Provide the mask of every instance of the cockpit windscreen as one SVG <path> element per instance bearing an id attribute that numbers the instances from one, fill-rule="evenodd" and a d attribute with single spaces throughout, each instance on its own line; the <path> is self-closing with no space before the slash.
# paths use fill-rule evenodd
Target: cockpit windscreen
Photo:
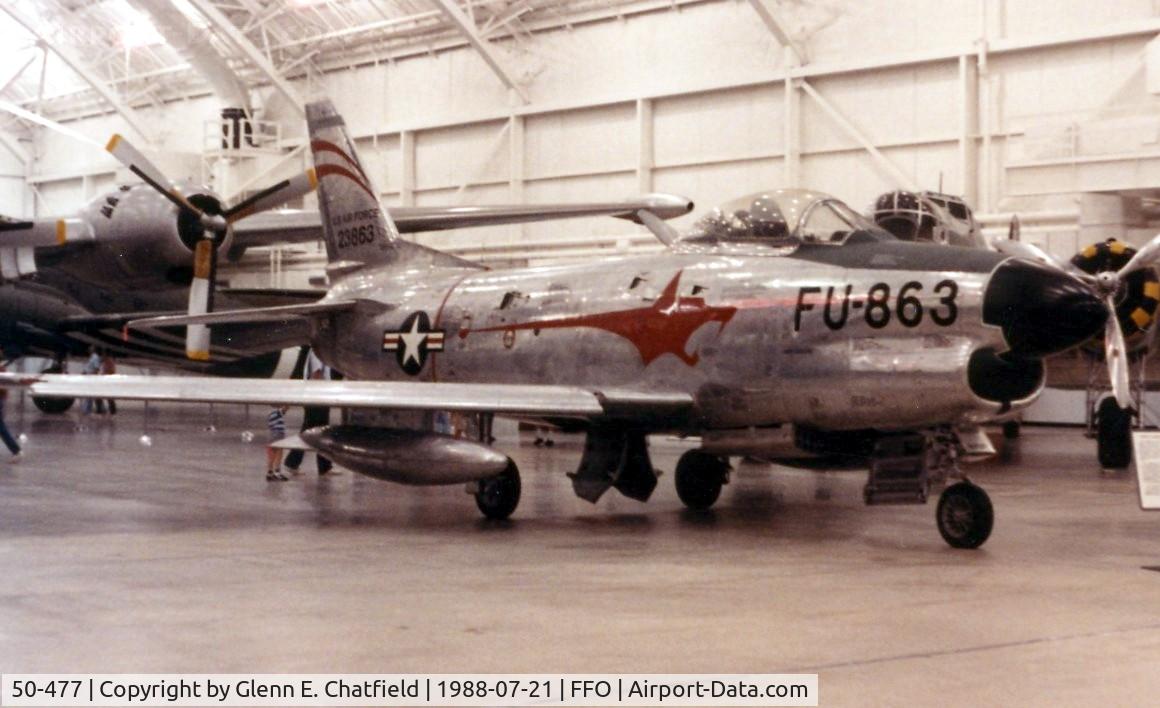
<path id="1" fill-rule="evenodd" d="M 881 232 L 880 228 L 839 200 L 824 193 L 801 189 L 781 189 L 762 192 L 735 199 L 711 210 L 701 217 L 682 240 L 696 242 L 735 242 L 761 244 L 777 247 L 811 243 L 840 245 L 855 231 Z"/>

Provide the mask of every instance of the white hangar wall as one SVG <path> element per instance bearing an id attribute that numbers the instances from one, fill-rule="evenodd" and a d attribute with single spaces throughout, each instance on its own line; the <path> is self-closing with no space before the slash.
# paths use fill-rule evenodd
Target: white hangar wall
<path id="1" fill-rule="evenodd" d="M 1068 125 L 1100 111 L 1155 111 L 1155 98 L 1143 89 L 1144 49 L 1160 29 L 1152 0 L 1113 0 L 1102 3 L 1038 0 L 877 0 L 830 4 L 843 12 L 805 39 L 806 62 L 792 60 L 747 2 L 707 2 L 538 33 L 516 51 L 511 42 L 493 43 L 513 75 L 527 78 L 527 105 L 502 86 L 477 53 L 466 47 L 332 71 L 317 85 L 297 84 L 303 96 L 329 95 L 346 115 L 372 176 L 388 204 L 465 204 L 489 202 L 603 200 L 656 190 L 685 194 L 703 208 L 745 192 L 796 184 L 830 191 L 862 210 L 881 192 L 904 185 L 963 193 L 983 212 L 1006 208 L 1009 164 L 1029 159 L 1028 145 L 1042 146 L 1045 125 Z M 37 131 L 29 180 L 39 194 L 34 200 L 15 194 L 0 178 L 0 212 L 62 213 L 113 184 L 118 170 L 101 150 L 48 131 Z M 214 179 L 225 194 L 258 179 L 275 159 L 202 160 L 208 128 L 221 106 L 215 97 L 205 96 L 139 110 L 158 137 L 156 154 L 174 176 Z M 503 259 L 541 252 L 564 256 L 585 243 L 615 248 L 650 242 L 636 227 L 614 220 L 585 220 L 424 235 L 429 244 Z M 69 125 L 101 144 L 124 123 L 113 114 L 70 121 Z M 301 144 L 302 125 L 271 102 L 267 117 L 280 118 L 285 151 Z M 785 4 L 790 25 L 822 23 L 816 5 Z"/>

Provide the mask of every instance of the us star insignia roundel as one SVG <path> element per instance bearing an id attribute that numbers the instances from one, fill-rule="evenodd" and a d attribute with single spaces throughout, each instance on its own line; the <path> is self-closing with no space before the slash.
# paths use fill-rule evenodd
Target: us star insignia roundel
<path id="1" fill-rule="evenodd" d="M 432 330 L 428 315 L 422 311 L 417 311 L 408 316 L 399 330 L 384 331 L 382 351 L 394 351 L 399 365 L 406 374 L 413 376 L 418 375 L 423 368 L 430 352 L 442 351 L 444 347 L 444 332 Z"/>

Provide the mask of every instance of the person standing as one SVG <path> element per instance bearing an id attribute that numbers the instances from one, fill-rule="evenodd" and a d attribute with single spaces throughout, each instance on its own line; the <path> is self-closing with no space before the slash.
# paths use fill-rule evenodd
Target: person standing
<path id="1" fill-rule="evenodd" d="M 7 388 L 0 388 L 0 439 L 8 449 L 11 454 L 10 462 L 17 463 L 24 457 L 22 451 L 18 443 L 13 437 L 7 427 L 4 418 L 4 409 L 8 393 Z M 5 362 L 5 356 L 3 350 L 0 350 L 0 373 L 6 371 Z"/>
<path id="2" fill-rule="evenodd" d="M 101 359 L 99 370 L 99 375 L 112 375 L 116 374 L 116 365 L 114 357 L 111 353 L 105 352 Z M 113 399 L 107 399 L 107 409 L 110 416 L 116 415 L 117 410 L 116 401 Z M 101 403 L 98 399 L 98 412 L 101 413 Z"/>
<path id="3" fill-rule="evenodd" d="M 99 350 L 94 346 L 90 351 L 90 355 L 83 368 L 82 373 L 85 375 L 96 375 L 100 373 L 101 367 L 101 356 Z M 100 399 L 85 398 L 82 409 L 84 415 L 89 415 L 93 410 L 94 402 L 96 406 L 96 412 L 100 414 L 104 412 L 104 402 Z"/>
<path id="4" fill-rule="evenodd" d="M 286 427 L 284 415 L 286 410 L 285 406 L 273 408 L 267 416 L 268 437 L 268 445 L 266 449 L 267 466 L 266 481 L 285 481 L 289 478 L 280 470 L 283 452 L 282 448 L 276 447 L 272 444 L 286 437 Z"/>
<path id="5" fill-rule="evenodd" d="M 309 380 L 330 380 L 333 372 L 311 350 L 306 361 L 302 377 Z M 330 411 L 329 407 L 305 406 L 301 431 L 329 424 Z M 300 449 L 294 449 L 286 457 L 285 466 L 292 473 L 297 474 L 306 453 Z M 333 468 L 332 460 L 316 452 L 318 475 L 339 474 Z"/>

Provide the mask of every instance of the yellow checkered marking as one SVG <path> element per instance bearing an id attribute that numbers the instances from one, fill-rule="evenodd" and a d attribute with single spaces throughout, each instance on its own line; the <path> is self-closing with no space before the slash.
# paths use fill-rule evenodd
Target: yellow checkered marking
<path id="1" fill-rule="evenodd" d="M 1097 255 L 1098 251 L 1097 245 L 1092 244 L 1094 245 L 1090 245 L 1081 251 L 1082 257 L 1089 260 L 1093 258 Z"/>
<path id="2" fill-rule="evenodd" d="M 1152 315 L 1142 308 L 1138 307 L 1131 313 L 1130 317 L 1141 330 L 1145 329 L 1152 319 Z"/>
<path id="3" fill-rule="evenodd" d="M 1116 254 L 1122 254 L 1128 247 L 1125 243 L 1115 240 L 1108 242 L 1108 246 L 1111 253 Z"/>
<path id="4" fill-rule="evenodd" d="M 1160 301 L 1160 282 L 1154 281 L 1150 281 L 1145 283 L 1143 291 L 1144 297 L 1156 301 Z"/>

